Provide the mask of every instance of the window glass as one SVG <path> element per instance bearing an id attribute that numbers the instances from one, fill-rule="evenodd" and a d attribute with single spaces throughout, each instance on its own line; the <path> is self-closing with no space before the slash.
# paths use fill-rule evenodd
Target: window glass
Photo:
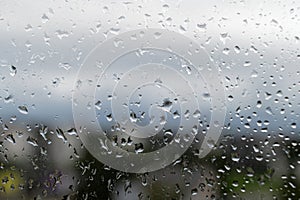
<path id="1" fill-rule="evenodd" d="M 0 190 L 0 199 L 299 199 L 300 171 L 300 131 L 299 127 L 300 99 L 300 51 L 299 14 L 300 4 L 296 1 L 200 1 L 196 0 L 126 1 L 60 1 L 2 0 L 0 4 Z"/>

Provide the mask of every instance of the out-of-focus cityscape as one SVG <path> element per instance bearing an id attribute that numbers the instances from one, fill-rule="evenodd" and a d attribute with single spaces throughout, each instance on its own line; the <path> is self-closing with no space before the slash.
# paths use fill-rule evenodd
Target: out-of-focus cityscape
<path id="1" fill-rule="evenodd" d="M 299 66 L 300 55 L 299 14 L 300 4 L 293 1 L 277 1 L 271 2 L 251 1 L 171 1 L 167 0 L 157 1 L 51 1 L 35 2 L 27 0 L 21 2 L 13 1 L 0 1 L 0 184 L 0 199 L 300 199 L 300 131 L 299 127 L 300 99 L 300 74 Z M 207 157 L 200 159 L 198 146 L 194 143 L 179 159 L 167 167 L 157 171 L 139 174 L 121 172 L 103 164 L 90 154 L 80 140 L 79 131 L 75 129 L 72 112 L 72 96 L 77 73 L 89 52 L 98 44 L 129 30 L 151 27 L 172 30 L 195 40 L 208 54 L 212 63 L 222 75 L 226 99 L 224 104 L 227 108 L 224 127 L 218 143 Z"/>

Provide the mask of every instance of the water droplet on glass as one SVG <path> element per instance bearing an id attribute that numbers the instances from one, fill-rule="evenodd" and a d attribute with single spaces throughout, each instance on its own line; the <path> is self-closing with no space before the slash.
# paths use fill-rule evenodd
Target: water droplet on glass
<path id="1" fill-rule="evenodd" d="M 25 27 L 25 31 L 27 32 L 32 30 L 32 26 L 29 24 L 28 23 Z"/>
<path id="2" fill-rule="evenodd" d="M 44 23 L 48 22 L 49 18 L 46 14 L 43 14 L 41 18 L 42 19 L 42 23 Z"/>
<path id="3" fill-rule="evenodd" d="M 203 32 L 206 31 L 206 25 L 207 27 L 206 23 L 201 23 L 203 24 L 197 24 L 197 28 L 201 31 Z"/>
<path id="4" fill-rule="evenodd" d="M 74 136 L 72 135 L 77 135 L 77 132 L 75 128 L 72 128 L 67 131 L 68 135 Z"/>
<path id="5" fill-rule="evenodd" d="M 20 113 L 24 114 L 28 114 L 28 110 L 26 106 L 22 105 L 23 106 L 19 106 L 18 109 Z"/>
<path id="6" fill-rule="evenodd" d="M 59 63 L 58 67 L 59 65 L 59 68 L 64 68 L 62 69 L 68 70 L 72 67 L 71 66 L 69 63 Z"/>
<path id="7" fill-rule="evenodd" d="M 38 144 L 37 139 L 34 138 L 29 136 L 26 140 L 28 144 L 29 144 L 35 147 L 39 145 Z"/>
<path id="8" fill-rule="evenodd" d="M 16 67 L 12 65 L 10 69 L 10 74 L 11 76 L 15 76 L 17 72 L 17 71 Z"/>
<path id="9" fill-rule="evenodd" d="M 138 153 L 136 154 L 141 153 L 145 150 L 144 149 L 143 144 L 141 143 L 137 143 L 139 144 L 135 144 L 135 153 Z"/>
<path id="10" fill-rule="evenodd" d="M 95 104 L 95 106 L 97 110 L 101 110 L 101 106 L 102 104 L 100 100 L 98 100 Z"/>

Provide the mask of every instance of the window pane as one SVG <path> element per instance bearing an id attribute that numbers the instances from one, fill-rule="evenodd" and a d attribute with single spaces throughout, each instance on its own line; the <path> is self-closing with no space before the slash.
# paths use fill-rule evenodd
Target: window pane
<path id="1" fill-rule="evenodd" d="M 294 1 L 200 1 L 196 0 L 104 1 L 7 1 L 0 1 L 0 199 L 299 199 L 300 169 L 299 102 L 300 98 L 299 39 L 299 12 L 300 4 Z"/>

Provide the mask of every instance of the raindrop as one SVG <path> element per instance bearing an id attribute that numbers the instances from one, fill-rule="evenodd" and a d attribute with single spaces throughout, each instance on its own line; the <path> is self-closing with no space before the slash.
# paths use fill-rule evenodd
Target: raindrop
<path id="1" fill-rule="evenodd" d="M 291 124 L 291 128 L 296 129 L 296 127 L 297 127 L 295 122 Z"/>
<path id="2" fill-rule="evenodd" d="M 194 196 L 198 194 L 198 190 L 199 189 L 195 188 L 191 190 L 191 195 Z"/>
<path id="3" fill-rule="evenodd" d="M 95 106 L 97 110 L 101 110 L 101 106 L 102 104 L 100 100 L 98 100 L 95 104 Z"/>
<path id="4" fill-rule="evenodd" d="M 64 38 L 69 37 L 69 32 L 60 30 L 57 30 L 55 33 L 59 39 L 63 39 Z"/>
<path id="5" fill-rule="evenodd" d="M 136 123 L 137 121 L 137 117 L 135 112 L 131 111 L 130 114 L 130 120 L 131 122 Z"/>
<path id="6" fill-rule="evenodd" d="M 10 69 L 10 74 L 11 76 L 15 76 L 17 72 L 17 71 L 16 67 L 12 65 Z"/>
<path id="7" fill-rule="evenodd" d="M 231 156 L 232 161 L 237 162 L 239 162 L 240 158 L 240 156 L 236 153 L 232 153 Z"/>
<path id="8" fill-rule="evenodd" d="M 257 100 L 256 106 L 257 108 L 261 108 L 262 104 L 263 103 L 259 100 L 258 102 Z"/>
<path id="9" fill-rule="evenodd" d="M 239 185 L 238 181 L 234 180 L 232 183 L 232 186 L 236 187 L 240 186 Z"/>
<path id="10" fill-rule="evenodd" d="M 229 37 L 228 33 L 221 33 L 220 35 L 220 39 L 223 44 L 224 44 L 227 42 L 225 41 L 230 39 L 230 35 Z"/>
<path id="11" fill-rule="evenodd" d="M 229 48 L 224 48 L 222 52 L 224 53 L 222 54 L 228 55 L 230 52 Z"/>
<path id="12" fill-rule="evenodd" d="M 44 23 L 48 22 L 49 18 L 46 14 L 43 14 L 41 18 L 42 19 L 42 23 Z"/>
<path id="13" fill-rule="evenodd" d="M 237 54 L 240 53 L 240 47 L 239 46 L 235 46 L 234 49 L 234 50 Z"/>
<path id="14" fill-rule="evenodd" d="M 197 24 L 197 28 L 201 31 L 203 32 L 206 31 L 206 25 L 207 27 L 206 23 L 201 23 L 203 24 Z"/>
<path id="15" fill-rule="evenodd" d="M 267 107 L 266 109 L 266 113 L 268 113 L 270 115 L 274 115 L 273 111 L 272 111 L 271 107 Z"/>
<path id="16" fill-rule="evenodd" d="M 58 128 L 57 127 L 56 131 L 55 131 L 58 138 L 63 140 L 64 144 L 65 143 L 67 142 L 67 138 L 66 138 L 62 129 Z"/>
<path id="17" fill-rule="evenodd" d="M 145 150 L 144 149 L 143 144 L 141 143 L 137 143 L 139 144 L 135 144 L 135 153 L 138 153 L 136 154 L 141 153 Z"/>
<path id="18" fill-rule="evenodd" d="M 173 104 L 172 101 L 170 101 L 167 97 L 166 100 L 165 98 L 161 107 L 162 109 L 169 112 L 171 109 Z"/>
<path id="19" fill-rule="evenodd" d="M 25 31 L 28 32 L 32 30 L 32 26 L 29 24 L 28 23 L 25 27 Z"/>
<path id="20" fill-rule="evenodd" d="M 193 114 L 194 119 L 195 118 L 199 118 L 201 116 L 201 112 L 197 109 Z"/>
<path id="21" fill-rule="evenodd" d="M 231 95 L 229 95 L 228 98 L 229 101 L 233 101 L 233 96 Z"/>
<path id="22" fill-rule="evenodd" d="M 210 93 L 203 93 L 203 95 L 202 95 L 204 99 L 209 99 L 210 97 Z"/>
<path id="23" fill-rule="evenodd" d="M 112 119 L 112 114 L 110 114 L 106 115 L 107 122 L 108 120 L 109 122 L 112 121 L 113 117 Z"/>
<path id="24" fill-rule="evenodd" d="M 245 61 L 244 63 L 244 67 L 248 67 L 251 66 L 251 62 L 249 61 Z"/>
<path id="25" fill-rule="evenodd" d="M 17 143 L 16 142 L 16 141 L 12 134 L 8 134 L 5 139 L 9 142 L 13 144 Z"/>
<path id="26" fill-rule="evenodd" d="M 67 131 L 68 135 L 74 136 L 72 135 L 77 135 L 77 132 L 75 128 L 72 128 Z"/>
<path id="27" fill-rule="evenodd" d="M 28 111 L 27 107 L 23 105 L 24 106 L 19 106 L 18 109 L 20 113 L 24 114 L 28 114 Z"/>
<path id="28" fill-rule="evenodd" d="M 179 31 L 182 35 L 183 34 L 186 32 L 186 28 L 181 25 L 179 27 Z"/>
<path id="29" fill-rule="evenodd" d="M 58 67 L 59 65 L 59 68 L 64 68 L 62 69 L 68 70 L 72 67 L 71 66 L 69 63 L 59 63 Z"/>
<path id="30" fill-rule="evenodd" d="M 39 145 L 38 144 L 37 139 L 34 138 L 29 136 L 26 140 L 28 144 L 29 144 L 35 147 Z"/>
<path id="31" fill-rule="evenodd" d="M 14 96 L 10 95 L 4 98 L 4 102 L 7 103 L 13 102 L 13 97 Z"/>
<path id="32" fill-rule="evenodd" d="M 154 35 L 155 39 L 159 39 L 160 38 L 162 34 L 159 32 L 155 32 Z"/>

